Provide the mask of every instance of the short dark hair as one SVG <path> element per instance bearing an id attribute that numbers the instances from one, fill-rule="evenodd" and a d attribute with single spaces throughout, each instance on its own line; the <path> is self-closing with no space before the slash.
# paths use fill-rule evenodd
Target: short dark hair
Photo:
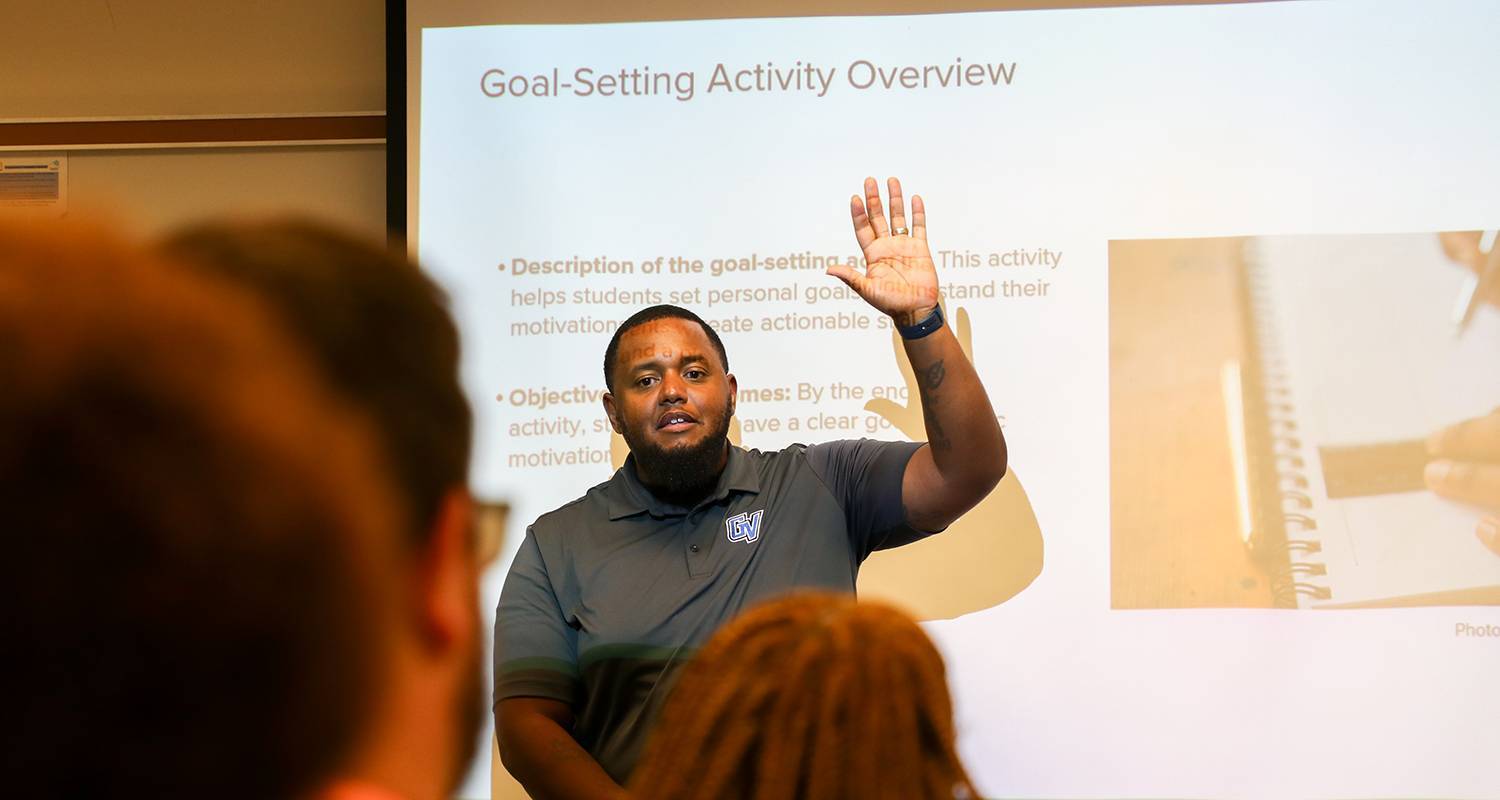
<path id="1" fill-rule="evenodd" d="M 406 257 L 320 223 L 295 217 L 251 222 L 214 222 L 196 225 L 168 237 L 164 250 L 249 289 L 264 299 L 292 330 L 336 389 L 373 416 L 400 485 L 412 510 L 414 535 L 425 536 L 446 492 L 467 483 L 472 427 L 471 411 L 459 382 L 459 337 L 443 292 Z"/>
<path id="2" fill-rule="evenodd" d="M 980 797 L 960 760 L 944 662 L 931 640 L 907 613 L 879 602 L 856 602 L 852 594 L 805 592 L 774 599 L 743 614 L 716 632 L 680 673 L 630 784 L 632 798 L 656 800 L 733 800 L 756 797 L 894 797 L 927 800 Z M 694 769 L 682 769 L 682 753 L 693 753 Z"/>
<path id="3" fill-rule="evenodd" d="M 346 760 L 369 715 L 369 699 L 382 677 L 380 631 L 399 538 L 393 517 L 403 513 L 367 427 L 329 392 L 271 318 L 250 297 L 94 231 L 47 232 L 0 226 L 0 515 L 0 583 L 5 595 L 5 729 L 0 737 L 0 773 L 14 796 L 259 798 L 294 796 L 318 787 Z"/>
<path id="4" fill-rule="evenodd" d="M 683 319 L 696 323 L 703 329 L 720 358 L 725 373 L 729 370 L 727 353 L 723 343 L 716 331 L 706 322 L 693 312 L 678 306 L 667 304 L 662 304 L 648 307 L 637 312 L 623 322 L 615 331 L 606 349 L 603 366 L 605 381 L 608 390 L 614 392 L 613 371 L 618 356 L 619 344 L 624 334 L 632 329 L 653 321 L 670 318 Z"/>

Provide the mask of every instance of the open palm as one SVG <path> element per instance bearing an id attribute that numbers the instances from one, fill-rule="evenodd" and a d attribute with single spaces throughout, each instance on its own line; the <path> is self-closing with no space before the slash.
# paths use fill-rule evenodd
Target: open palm
<path id="1" fill-rule="evenodd" d="M 851 196 L 851 216 L 857 240 L 862 250 L 866 265 L 863 272 L 846 265 L 834 265 L 827 272 L 843 281 L 876 309 L 891 316 L 899 325 L 910 325 L 919 320 L 937 304 L 939 295 L 937 273 L 927 244 L 925 210 L 922 198 L 914 195 L 911 199 L 911 219 L 909 228 L 899 179 L 889 178 L 890 218 L 888 222 L 882 206 L 878 184 L 872 177 L 864 180 L 864 197 Z"/>

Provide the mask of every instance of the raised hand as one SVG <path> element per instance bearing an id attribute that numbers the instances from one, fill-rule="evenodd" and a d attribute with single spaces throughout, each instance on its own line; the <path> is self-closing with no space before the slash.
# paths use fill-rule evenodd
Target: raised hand
<path id="1" fill-rule="evenodd" d="M 878 184 L 873 177 L 864 180 L 864 197 L 852 196 L 850 207 L 855 234 L 866 262 L 864 273 L 848 265 L 834 265 L 826 272 L 840 279 L 872 306 L 891 317 L 898 326 L 909 326 L 921 320 L 938 304 L 939 290 L 936 268 L 927 245 L 925 207 L 921 198 L 915 195 L 911 198 L 911 219 L 909 228 L 899 179 L 888 179 L 890 211 L 889 222 L 882 206 Z"/>

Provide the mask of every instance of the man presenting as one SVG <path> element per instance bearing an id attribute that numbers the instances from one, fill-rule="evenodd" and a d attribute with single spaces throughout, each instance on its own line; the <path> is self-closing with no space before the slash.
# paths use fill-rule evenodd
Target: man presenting
<path id="1" fill-rule="evenodd" d="M 502 592 L 496 619 L 495 724 L 502 760 L 535 799 L 623 797 L 622 790 L 677 669 L 721 624 L 761 601 L 801 587 L 853 592 L 859 565 L 873 550 L 899 546 L 943 529 L 986 496 L 1006 472 L 1006 445 L 982 385 L 938 308 L 939 285 L 927 241 L 922 198 L 913 196 L 909 224 L 899 181 L 889 180 L 889 223 L 874 179 L 865 179 L 864 198 L 851 198 L 852 222 L 867 265 L 863 273 L 845 265 L 828 269 L 897 326 L 918 381 L 928 443 L 839 441 L 764 453 L 730 446 L 727 435 L 738 388 L 718 334 L 689 310 L 659 305 L 639 312 L 619 326 L 605 354 L 605 409 L 613 427 L 626 441 L 632 454 L 611 479 L 533 523 L 518 551 Z"/>

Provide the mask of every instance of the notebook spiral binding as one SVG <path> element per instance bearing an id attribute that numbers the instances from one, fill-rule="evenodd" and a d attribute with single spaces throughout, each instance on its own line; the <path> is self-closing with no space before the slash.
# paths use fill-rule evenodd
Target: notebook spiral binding
<path id="1" fill-rule="evenodd" d="M 1244 308 L 1245 340 L 1249 351 L 1242 372 L 1252 507 L 1251 553 L 1267 568 L 1276 607 L 1297 608 L 1301 599 L 1332 600 L 1331 590 L 1317 578 L 1326 575 L 1326 566 L 1316 557 L 1322 550 L 1305 468 L 1304 446 L 1295 421 L 1295 400 L 1290 389 L 1280 341 L 1274 326 L 1269 291 L 1255 239 L 1247 239 L 1243 247 L 1240 291 Z"/>

